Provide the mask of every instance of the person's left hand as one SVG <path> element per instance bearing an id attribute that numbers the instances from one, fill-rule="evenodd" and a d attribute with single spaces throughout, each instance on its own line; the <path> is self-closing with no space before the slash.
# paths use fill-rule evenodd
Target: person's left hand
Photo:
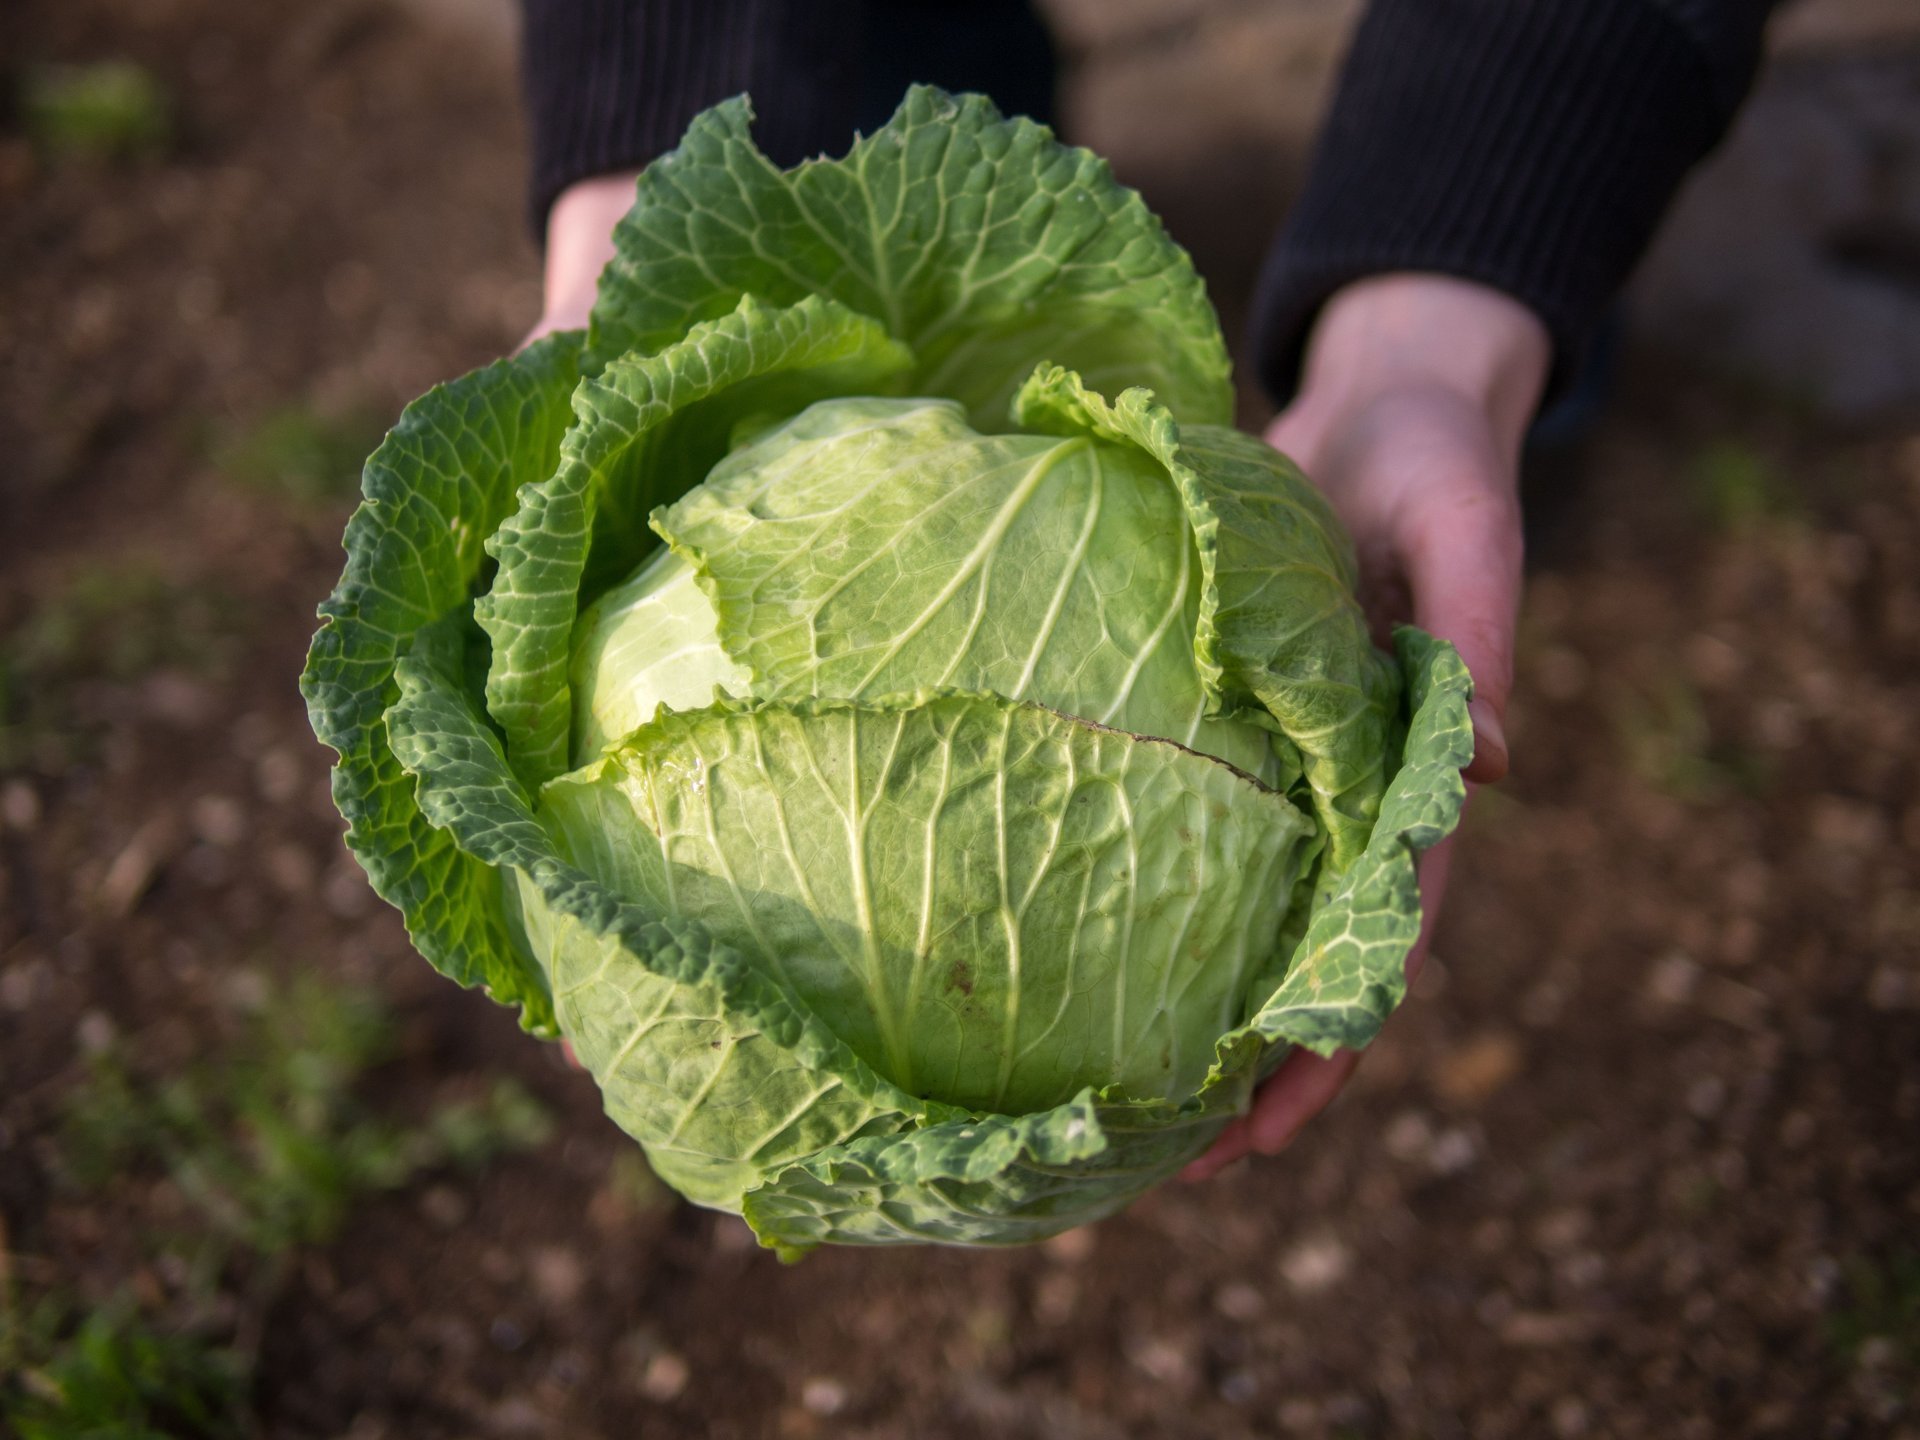
<path id="1" fill-rule="evenodd" d="M 1521 303 L 1486 286 L 1438 275 L 1406 273 L 1371 277 L 1334 294 L 1316 323 L 1298 397 L 1266 432 L 1269 442 L 1292 457 L 1330 500 L 1355 542 L 1360 568 L 1360 597 L 1380 639 L 1395 622 L 1409 621 L 1456 645 L 1473 681 L 1474 758 L 1465 771 L 1468 782 L 1492 783 L 1509 767 L 1503 720 L 1510 683 L 1523 554 L 1516 476 L 1521 438 L 1544 383 L 1551 347 L 1543 324 Z M 1187 1180 L 1205 1179 L 1249 1153 L 1277 1154 L 1341 1091 L 1358 1062 L 1354 1051 L 1323 1057 L 1297 1049 L 1259 1090 L 1249 1113 L 1232 1121 L 1210 1149 L 1182 1172 Z M 1423 927 L 1405 965 L 1410 985 L 1426 957 L 1450 862 L 1450 840 L 1423 855 L 1419 869 Z"/>

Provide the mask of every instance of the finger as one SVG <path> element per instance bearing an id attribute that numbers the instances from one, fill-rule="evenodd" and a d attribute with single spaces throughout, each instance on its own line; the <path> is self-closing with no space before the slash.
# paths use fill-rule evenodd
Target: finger
<path id="1" fill-rule="evenodd" d="M 1407 958 L 1405 969 L 1408 986 L 1416 981 L 1430 951 L 1434 932 L 1451 870 L 1456 832 L 1420 855 L 1417 866 L 1417 877 L 1422 913 L 1420 932 Z M 1462 805 L 1470 804 L 1477 785 L 1468 781 L 1466 801 Z"/>
<path id="2" fill-rule="evenodd" d="M 1464 773 L 1470 780 L 1490 784 L 1504 777 L 1510 764 L 1503 720 L 1512 683 L 1514 639 L 1522 579 L 1522 544 L 1517 503 L 1497 489 L 1475 486 L 1470 498 L 1437 506 L 1402 538 L 1401 561 L 1412 595 L 1414 623 L 1457 647 L 1475 689 L 1469 709 L 1475 736 L 1474 758 Z"/>
<path id="3" fill-rule="evenodd" d="M 585 1070 L 584 1066 L 577 1056 L 569 1040 L 563 1038 L 560 1042 L 561 1049 L 565 1060 L 569 1067 L 578 1070 Z"/>
<path id="4" fill-rule="evenodd" d="M 1262 1154 L 1275 1155 L 1291 1143 L 1301 1129 L 1330 1103 L 1347 1082 L 1358 1062 L 1358 1052 L 1339 1051 L 1329 1058 L 1301 1050 L 1292 1054 L 1259 1092 L 1248 1118 L 1250 1148 Z"/>
<path id="5" fill-rule="evenodd" d="M 1311 478 L 1318 470 L 1318 434 L 1320 426 L 1303 406 L 1295 404 L 1280 412 L 1267 427 L 1263 435 L 1266 443 L 1292 460 Z"/>
<path id="6" fill-rule="evenodd" d="M 1250 1147 L 1247 1117 L 1235 1117 L 1206 1152 L 1183 1169 L 1179 1178 L 1188 1183 L 1199 1182 L 1211 1178 L 1249 1153 Z"/>

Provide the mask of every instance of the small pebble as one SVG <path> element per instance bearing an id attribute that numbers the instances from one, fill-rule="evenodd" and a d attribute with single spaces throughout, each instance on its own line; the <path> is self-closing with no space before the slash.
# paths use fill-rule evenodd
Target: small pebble
<path id="1" fill-rule="evenodd" d="M 1576 1207 L 1552 1212 L 1541 1219 L 1533 1228 L 1533 1237 L 1540 1248 L 1550 1253 L 1563 1253 L 1569 1251 L 1587 1235 L 1591 1225 L 1591 1217 L 1589 1213 Z"/>
<path id="2" fill-rule="evenodd" d="M 1727 1096 L 1727 1087 L 1725 1081 L 1717 1075 L 1707 1075 L 1695 1080 L 1686 1090 L 1686 1104 L 1688 1109 L 1697 1119 L 1708 1120 L 1719 1114 L 1724 1107 Z"/>
<path id="3" fill-rule="evenodd" d="M 1472 1135 L 1464 1129 L 1451 1128 L 1435 1136 L 1429 1155 L 1429 1165 L 1436 1174 L 1446 1176 L 1459 1174 L 1471 1168 L 1478 1159 L 1479 1149 Z"/>
<path id="4" fill-rule="evenodd" d="M 209 844 L 224 848 L 235 846 L 246 837 L 247 825 L 246 814 L 239 802 L 228 796 L 217 794 L 199 796 L 192 804 L 190 814 L 191 829 L 196 836 Z"/>
<path id="5" fill-rule="evenodd" d="M 1189 1354 L 1175 1342 L 1159 1336 L 1137 1336 L 1129 1339 L 1124 1346 L 1128 1359 L 1134 1367 L 1160 1385 L 1183 1391 L 1191 1388 L 1195 1378 L 1195 1366 Z"/>
<path id="6" fill-rule="evenodd" d="M 1305 1296 L 1328 1290 L 1344 1278 L 1350 1269 L 1351 1255 L 1346 1246 L 1334 1236 L 1322 1236 L 1306 1240 L 1295 1246 L 1282 1257 L 1280 1264 L 1282 1276 L 1295 1291 Z"/>
<path id="7" fill-rule="evenodd" d="M 803 1408 L 812 1414 L 825 1417 L 839 1413 L 847 1404 L 848 1394 L 845 1386 L 839 1380 L 828 1377 L 816 1377 L 806 1381 L 802 1388 L 801 1401 Z"/>
<path id="8" fill-rule="evenodd" d="M 1266 1299 L 1256 1287 L 1243 1281 L 1233 1281 L 1221 1286 L 1214 1296 L 1213 1304 L 1216 1311 L 1226 1318 L 1247 1323 L 1258 1318 L 1266 1311 Z"/>
<path id="9" fill-rule="evenodd" d="M 266 854 L 265 863 L 268 876 L 277 889 L 290 896 L 305 895 L 313 889 L 317 878 L 317 867 L 312 856 L 306 848 L 290 843 L 284 843 L 275 846 Z"/>
<path id="10" fill-rule="evenodd" d="M 1658 1004 L 1674 1006 L 1684 1004 L 1692 997 L 1699 978 L 1699 967 L 1688 955 L 1674 950 L 1661 957 L 1650 970 L 1646 985 L 1647 997 Z"/>
<path id="11" fill-rule="evenodd" d="M 0 789 L 0 823 L 11 829 L 24 834 L 32 831 L 38 826 L 42 813 L 40 798 L 36 790 L 24 780 L 13 780 Z"/>
<path id="12" fill-rule="evenodd" d="M 117 1037 L 117 1030 L 111 1018 L 101 1010 L 90 1010 L 80 1018 L 75 1031 L 75 1043 L 82 1055 L 89 1057 L 99 1056 L 111 1049 Z"/>
<path id="13" fill-rule="evenodd" d="M 1400 1161 L 1412 1161 L 1427 1155 L 1432 1143 L 1432 1128 L 1425 1116 L 1416 1111 L 1404 1111 L 1390 1120 L 1382 1135 L 1382 1143 L 1389 1156 Z"/>
<path id="14" fill-rule="evenodd" d="M 670 1351 L 664 1351 L 650 1357 L 641 1381 L 641 1391 L 650 1399 L 662 1403 L 674 1400 L 685 1391 L 690 1379 L 690 1370 L 686 1361 L 679 1355 Z"/>
<path id="15" fill-rule="evenodd" d="M 1523 1062 L 1522 1050 L 1513 1036 L 1503 1031 L 1488 1031 L 1473 1037 L 1440 1059 L 1434 1070 L 1434 1086 L 1443 1098 L 1457 1105 L 1472 1106 L 1481 1104 L 1520 1072 Z"/>
<path id="16" fill-rule="evenodd" d="M 1321 1413 L 1320 1406 L 1310 1399 L 1294 1398 L 1281 1402 L 1278 1413 L 1279 1423 L 1285 1430 L 1297 1432 L 1311 1430 L 1319 1425 Z"/>
<path id="17" fill-rule="evenodd" d="M 575 1253 L 560 1246 L 536 1248 L 529 1261 L 529 1270 L 534 1290 L 544 1303 L 556 1310 L 564 1310 L 577 1301 L 586 1286 L 586 1272 L 584 1264 Z"/>
<path id="18" fill-rule="evenodd" d="M 44 959 L 32 959 L 14 965 L 0 972 L 0 1007 L 14 1013 L 24 1013 L 37 1004 L 50 982 L 50 967 Z"/>
<path id="19" fill-rule="evenodd" d="M 1578 1397 L 1568 1396 L 1557 1401 L 1552 1408 L 1551 1421 L 1555 1434 L 1569 1440 L 1587 1433 L 1590 1423 L 1589 1413 L 1585 1404 Z"/>
<path id="20" fill-rule="evenodd" d="M 263 796 L 274 803 L 283 804 L 293 799 L 299 790 L 303 775 L 303 767 L 292 751 L 284 746 L 266 751 L 257 763 L 255 773 L 256 783 Z"/>
<path id="21" fill-rule="evenodd" d="M 547 1418 L 538 1405 L 524 1397 L 510 1397 L 494 1406 L 488 1415 L 487 1426 L 492 1433 L 504 1435 L 534 1435 L 542 1433 L 547 1429 Z"/>
<path id="22" fill-rule="evenodd" d="M 1070 1273 L 1058 1270 L 1041 1272 L 1035 1284 L 1033 1307 L 1035 1317 L 1041 1324 L 1060 1325 L 1070 1320 L 1077 1303 L 1079 1291 L 1078 1283 Z"/>
<path id="23" fill-rule="evenodd" d="M 342 919 L 353 919 L 365 914 L 370 908 L 374 895 L 364 873 L 350 857 L 344 856 L 328 871 L 322 887 L 322 899 L 328 910 Z"/>
<path id="24" fill-rule="evenodd" d="M 467 1199 L 460 1191 L 448 1185 L 443 1184 L 430 1187 L 420 1195 L 419 1208 L 424 1217 L 439 1228 L 451 1230 L 462 1224 L 467 1217 L 470 1209 Z"/>

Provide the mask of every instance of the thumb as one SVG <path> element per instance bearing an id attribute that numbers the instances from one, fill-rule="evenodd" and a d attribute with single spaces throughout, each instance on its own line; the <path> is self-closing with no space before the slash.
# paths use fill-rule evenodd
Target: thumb
<path id="1" fill-rule="evenodd" d="M 1400 559 L 1413 602 L 1414 623 L 1456 647 L 1473 681 L 1473 696 L 1469 709 L 1474 732 L 1474 757 L 1464 776 L 1478 783 L 1495 783 L 1508 773 L 1510 757 L 1503 723 L 1513 676 L 1514 639 L 1522 577 L 1523 551 L 1517 500 L 1496 490 L 1477 488 L 1472 494 L 1448 498 L 1436 497 L 1432 509 L 1404 536 Z"/>

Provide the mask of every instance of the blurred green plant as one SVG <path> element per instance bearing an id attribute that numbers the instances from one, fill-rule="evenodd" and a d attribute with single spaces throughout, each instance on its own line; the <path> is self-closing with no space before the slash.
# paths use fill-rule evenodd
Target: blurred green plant
<path id="1" fill-rule="evenodd" d="M 6 639 L 5 653 L 16 666 L 36 674 L 80 671 L 104 678 L 126 681 L 160 664 L 177 664 L 197 670 L 213 669 L 225 656 L 233 630 L 221 597 L 213 591 L 174 581 L 140 560 L 97 563 L 81 571 L 41 603 Z"/>
<path id="2" fill-rule="evenodd" d="M 1719 530 L 1734 531 L 1749 529 L 1762 522 L 1797 518 L 1800 508 L 1796 495 L 1769 457 L 1738 441 L 1723 440 L 1708 445 L 1695 454 L 1687 466 L 1685 478 L 1690 495 L 1709 523 Z"/>
<path id="3" fill-rule="evenodd" d="M 232 1044 L 172 1077 L 143 1075 L 113 1049 L 99 1055 L 66 1105 L 57 1153 L 59 1178 L 72 1192 L 95 1192 L 144 1170 L 161 1172 L 184 1202 L 178 1222 L 144 1238 L 147 1249 L 174 1258 L 184 1279 L 161 1313 L 150 1313 L 123 1296 L 87 1314 L 73 1297 L 50 1293 L 24 1312 L 9 1293 L 0 1318 L 0 1377 L 0 1421 L 30 1440 L 179 1435 L 218 1437 L 241 1433 L 252 1357 L 246 1344 L 200 1322 L 220 1288 L 239 1289 L 243 1314 L 264 1315 L 299 1249 L 333 1239 L 359 1199 L 402 1188 L 430 1171 L 480 1169 L 501 1155 L 538 1146 L 552 1134 L 551 1116 L 525 1089 L 510 1079 L 495 1079 L 482 1095 L 439 1105 L 420 1120 L 403 1124 L 373 1113 L 361 1097 L 369 1074 L 395 1055 L 394 1020 L 375 994 L 309 979 L 269 993 Z"/>
<path id="4" fill-rule="evenodd" d="M 355 1201 L 367 1193 L 401 1188 L 425 1171 L 443 1168 L 478 1169 L 502 1154 L 538 1146 L 552 1131 L 548 1113 L 516 1081 L 499 1077 L 480 1098 L 443 1104 L 418 1123 L 398 1124 L 367 1112 L 355 1092 L 364 1075 L 393 1054 L 392 1018 L 375 995 L 307 979 L 272 997 L 229 1053 L 156 1085 L 138 1082 L 112 1051 L 96 1060 L 92 1076 L 69 1103 L 61 1152 L 64 1172 L 81 1189 L 98 1189 L 137 1165 L 158 1163 L 209 1229 L 218 1263 L 236 1248 L 265 1258 L 332 1238 Z"/>
<path id="5" fill-rule="evenodd" d="M 627 1215 L 643 1215 L 667 1209 L 677 1203 L 676 1195 L 655 1175 L 638 1146 L 622 1146 L 615 1152 L 608 1171 L 607 1189 L 619 1209 Z"/>
<path id="6" fill-rule="evenodd" d="M 45 596 L 16 624 L 0 634 L 0 772 L 34 762 L 55 770 L 68 761 L 80 724 L 72 700 L 75 687 L 90 680 L 124 684 L 167 665 L 199 675 L 217 675 L 230 659 L 243 629 L 245 611 L 213 586 L 187 583 L 161 573 L 149 561 L 97 561 Z"/>
<path id="7" fill-rule="evenodd" d="M 245 1434 L 246 1374 L 230 1352 L 210 1345 L 195 1334 L 154 1326 L 124 1295 L 73 1324 L 64 1339 L 57 1338 L 63 1322 L 57 1306 L 42 1306 L 39 1314 L 25 1320 L 0 1312 L 0 1327 L 15 1329 L 8 1349 L 18 1350 L 23 1364 L 0 1367 L 0 1373 L 18 1376 L 11 1393 L 0 1393 L 0 1417 L 19 1440 L 159 1440 L 187 1436 L 218 1440 Z"/>
<path id="8" fill-rule="evenodd" d="M 380 441 L 380 423 L 362 415 L 333 416 L 307 405 L 296 404 L 283 407 L 213 443 L 213 461 L 222 473 L 241 484 L 306 505 L 332 504 L 357 498 L 362 463 Z"/>
<path id="9" fill-rule="evenodd" d="M 1526 801 L 1513 791 L 1504 787 L 1483 786 L 1476 791 L 1463 813 L 1462 826 L 1470 827 L 1471 833 L 1490 834 L 1509 826 L 1518 818 L 1524 816 L 1528 808 Z"/>
<path id="10" fill-rule="evenodd" d="M 1845 1303 L 1827 1318 L 1827 1334 L 1830 1344 L 1848 1362 L 1858 1364 L 1877 1356 L 1881 1363 L 1920 1372 L 1920 1252 L 1908 1251 L 1878 1261 L 1861 1255 L 1843 1266 Z"/>
<path id="11" fill-rule="evenodd" d="M 1735 793 L 1756 796 L 1766 793 L 1773 776 L 1764 755 L 1715 736 L 1699 689 L 1677 674 L 1668 674 L 1647 685 L 1623 690 L 1612 699 L 1610 716 L 1627 770 L 1648 786 L 1683 800 L 1709 800 Z"/>
<path id="12" fill-rule="evenodd" d="M 151 72 L 128 60 L 111 60 L 79 65 L 42 65 L 28 72 L 23 90 L 23 110 L 27 131 L 37 150 L 54 160 L 152 160 L 165 154 L 173 139 L 172 108 L 163 86 Z"/>

